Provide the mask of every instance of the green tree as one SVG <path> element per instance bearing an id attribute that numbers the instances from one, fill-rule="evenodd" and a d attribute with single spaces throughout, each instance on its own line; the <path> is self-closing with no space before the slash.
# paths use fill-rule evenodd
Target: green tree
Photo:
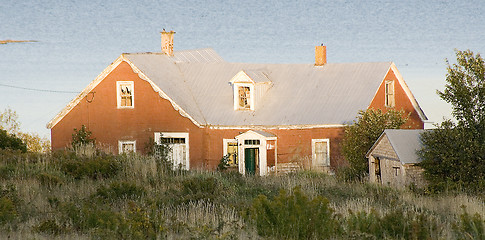
<path id="1" fill-rule="evenodd" d="M 26 144 L 28 152 L 42 152 L 44 153 L 50 151 L 50 142 L 48 138 L 39 136 L 37 133 L 25 133 L 20 131 L 20 123 L 18 120 L 18 114 L 13 109 L 8 108 L 3 111 L 5 112 L 0 113 L 0 128 L 6 131 L 10 136 L 14 136 L 19 138 Z"/>
<path id="2" fill-rule="evenodd" d="M 25 143 L 19 138 L 15 135 L 8 134 L 6 130 L 0 129 L 0 149 L 4 149 L 19 150 L 23 152 L 27 152 L 27 147 Z"/>
<path id="3" fill-rule="evenodd" d="M 350 164 L 350 168 L 346 169 L 348 177 L 352 179 L 355 178 L 360 179 L 368 173 L 368 161 L 365 155 L 385 129 L 399 129 L 406 123 L 409 116 L 405 116 L 404 111 L 399 111 L 391 109 L 384 113 L 379 109 L 367 109 L 369 110 L 359 112 L 359 115 L 352 125 L 347 126 L 345 129 L 345 134 L 341 145 L 343 154 L 345 158 Z"/>
<path id="4" fill-rule="evenodd" d="M 444 100 L 452 105 L 452 114 L 457 122 L 448 120 L 437 126 L 435 130 L 426 132 L 420 136 L 424 147 L 418 153 L 423 160 L 421 165 L 425 170 L 425 176 L 436 190 L 443 190 L 443 187 L 449 187 L 458 186 L 468 188 L 485 188 L 485 63 L 480 54 L 475 54 L 469 50 L 463 51 L 456 50 L 457 63 L 451 65 L 447 59 L 446 85 L 444 91 L 437 91 L 438 95 Z"/>
<path id="5" fill-rule="evenodd" d="M 74 132 L 72 135 L 72 142 L 71 144 L 73 148 L 86 145 L 94 145 L 95 141 L 96 140 L 92 138 L 92 132 L 88 130 L 87 130 L 85 125 L 83 125 L 82 124 L 81 129 L 77 130 L 78 129 L 74 128 Z"/>

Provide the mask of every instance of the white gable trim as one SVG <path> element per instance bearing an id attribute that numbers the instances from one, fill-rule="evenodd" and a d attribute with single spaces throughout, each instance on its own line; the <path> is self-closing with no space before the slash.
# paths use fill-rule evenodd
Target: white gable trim
<path id="1" fill-rule="evenodd" d="M 173 100 L 164 92 L 152 81 L 137 67 L 130 61 L 127 58 L 126 60 L 123 56 L 124 61 L 128 63 L 131 67 L 135 73 L 137 73 L 140 78 L 148 82 L 156 92 L 158 92 L 160 96 L 161 97 L 167 100 L 171 103 L 175 110 L 179 112 L 182 116 L 186 117 L 192 121 L 197 127 L 203 126 L 199 123 L 193 118 L 184 110 Z"/>
<path id="2" fill-rule="evenodd" d="M 369 104 L 369 107 L 372 102 L 373 102 L 377 95 L 377 93 L 380 87 L 384 81 L 386 81 L 385 77 L 386 77 L 390 70 L 392 70 L 397 78 L 400 85 L 402 87 L 416 112 L 418 113 L 418 115 L 423 122 L 427 121 L 428 119 L 419 105 L 416 100 L 409 88 L 403 79 L 402 76 L 393 62 L 391 62 L 391 64 L 387 72 L 386 71 L 386 76 L 384 76 L 378 89 L 376 89 L 374 96 Z"/>
<path id="3" fill-rule="evenodd" d="M 417 101 L 413 95 L 409 88 L 403 79 L 402 76 L 398 70 L 394 63 L 391 63 L 390 69 L 393 70 L 393 71 L 397 78 L 401 86 L 404 90 L 407 96 L 411 102 L 414 108 L 418 114 L 420 118 L 423 122 L 427 120 L 429 120 L 428 119 L 419 105 Z"/>
<path id="4" fill-rule="evenodd" d="M 68 103 L 69 104 L 51 120 L 46 126 L 49 129 L 53 128 L 56 124 L 66 116 L 78 103 L 98 85 L 104 78 L 108 75 L 122 62 L 124 58 L 122 54 L 118 59 L 117 59 L 110 65 L 101 72 L 91 83 L 72 100 Z"/>
<path id="5" fill-rule="evenodd" d="M 254 80 L 251 79 L 244 71 L 245 70 L 241 70 L 229 81 L 231 84 L 238 83 L 250 83 L 255 84 Z"/>
<path id="6" fill-rule="evenodd" d="M 147 81 L 153 87 L 154 91 L 158 92 L 161 97 L 170 101 L 175 110 L 179 112 L 183 116 L 189 118 L 196 126 L 201 127 L 201 125 L 194 119 L 184 110 L 177 104 L 152 81 L 139 69 L 130 61 L 122 55 L 100 73 L 82 92 L 77 95 L 77 97 L 70 101 L 71 102 L 49 122 L 46 126 L 49 129 L 53 128 L 57 123 L 61 120 L 88 94 L 103 80 L 123 61 L 129 64 L 133 71 L 138 74 L 141 79 Z"/>

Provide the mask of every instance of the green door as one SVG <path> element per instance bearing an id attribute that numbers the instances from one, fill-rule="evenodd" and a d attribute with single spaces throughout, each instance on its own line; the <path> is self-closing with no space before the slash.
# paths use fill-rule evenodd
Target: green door
<path id="1" fill-rule="evenodd" d="M 254 175 L 255 173 L 256 168 L 256 164 L 255 164 L 257 148 L 245 148 L 245 173 L 249 175 Z"/>

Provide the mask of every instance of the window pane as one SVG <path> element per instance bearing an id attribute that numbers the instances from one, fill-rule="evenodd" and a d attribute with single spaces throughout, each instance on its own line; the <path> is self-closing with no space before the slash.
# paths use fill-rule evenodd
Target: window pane
<path id="1" fill-rule="evenodd" d="M 227 148 L 227 152 L 229 159 L 228 164 L 235 165 L 233 164 L 237 164 L 237 143 L 228 143 Z"/>

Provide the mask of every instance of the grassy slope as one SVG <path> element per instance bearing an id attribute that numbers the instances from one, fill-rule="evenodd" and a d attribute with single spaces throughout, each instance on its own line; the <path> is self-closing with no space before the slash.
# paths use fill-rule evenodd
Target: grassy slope
<path id="1" fill-rule="evenodd" d="M 245 177 L 235 173 L 228 173 L 197 171 L 173 171 L 163 162 L 152 157 L 134 156 L 117 157 L 98 154 L 88 150 L 77 154 L 59 153 L 47 155 L 22 154 L 6 152 L 0 152 L 0 238 L 21 239 L 178 239 L 182 238 L 203 239 L 223 239 L 300 238 L 309 236 L 278 230 L 268 215 L 275 214 L 280 218 L 287 217 L 289 221 L 296 216 L 296 223 L 311 215 L 313 210 L 307 201 L 299 199 L 295 205 L 285 210 L 284 196 L 292 198 L 296 186 L 310 200 L 320 197 L 327 199 L 337 226 L 331 226 L 338 230 L 330 237 L 338 239 L 374 239 L 383 238 L 446 239 L 484 237 L 485 197 L 462 194 L 428 195 L 362 183 L 352 183 L 340 182 L 331 176 L 309 172 L 303 172 L 283 176 Z M 257 200 L 259 195 L 267 196 L 271 209 L 258 208 Z M 293 214 L 296 210 L 307 208 L 309 212 Z M 463 205 L 469 214 L 463 220 Z M 313 239 L 324 238 L 317 235 L 310 235 Z M 271 231 L 260 231 L 262 229 L 275 228 Z M 287 194 L 280 194 L 280 190 L 285 190 Z"/>

